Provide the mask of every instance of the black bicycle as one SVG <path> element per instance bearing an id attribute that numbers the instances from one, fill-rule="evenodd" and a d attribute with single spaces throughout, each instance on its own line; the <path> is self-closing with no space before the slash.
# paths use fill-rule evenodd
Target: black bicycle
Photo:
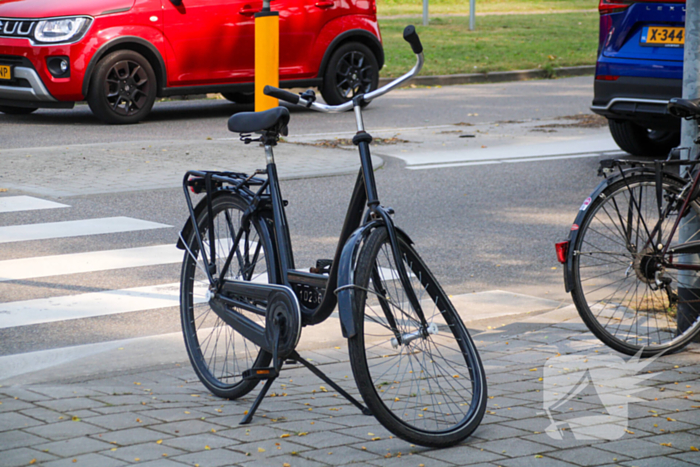
<path id="1" fill-rule="evenodd" d="M 409 235 L 393 224 L 392 210 L 382 207 L 378 198 L 370 154 L 371 136 L 363 129 L 362 106 L 414 77 L 423 65 L 422 45 L 412 25 L 403 31 L 418 60 L 411 71 L 387 85 L 368 94 L 359 93 L 352 101 L 336 106 L 319 104 L 311 90 L 299 95 L 267 86 L 265 94 L 321 112 L 341 112 L 354 109 L 358 131 L 352 141 L 359 149 L 361 165 L 333 260 L 321 260 L 308 272 L 296 269 L 273 152 L 280 135 L 286 135 L 290 116 L 286 106 L 262 112 L 236 113 L 227 125 L 247 143 L 259 140 L 265 148 L 267 167 L 250 175 L 232 172 L 188 171 L 182 184 L 191 216 L 181 232 L 178 247 L 186 250 L 181 275 L 181 313 L 183 333 L 190 360 L 200 380 L 216 396 L 233 399 L 246 395 L 262 381 L 266 382 L 241 424 L 248 423 L 285 363 L 301 363 L 368 415 L 372 414 L 392 433 L 412 443 L 439 448 L 460 443 L 476 429 L 484 414 L 487 400 L 486 377 L 478 352 L 466 328 L 450 300 L 415 249 Z M 354 377 L 367 408 L 298 354 L 296 348 L 303 327 L 318 324 L 329 318 L 337 303 L 342 334 L 348 339 L 349 355 Z M 205 195 L 195 206 L 188 191 Z M 360 77 L 366 71 L 360 63 L 353 72 Z"/>
<path id="2" fill-rule="evenodd" d="M 689 148 L 675 148 L 666 160 L 646 161 L 623 159 L 601 161 L 599 172 L 605 178 L 583 203 L 571 229 L 568 241 L 557 244 L 558 259 L 564 264 L 565 285 L 587 327 L 606 345 L 625 354 L 647 357 L 678 351 L 693 341 L 700 332 L 700 172 L 699 160 L 681 160 L 680 155 Z M 672 99 L 668 105 L 670 114 L 689 119 L 700 120 L 700 100 Z"/>

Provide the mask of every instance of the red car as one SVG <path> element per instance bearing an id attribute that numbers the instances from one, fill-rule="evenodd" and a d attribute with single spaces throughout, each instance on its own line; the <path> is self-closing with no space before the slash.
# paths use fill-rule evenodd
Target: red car
<path id="1" fill-rule="evenodd" d="M 39 108 L 72 108 L 76 101 L 86 100 L 95 115 L 107 123 L 133 123 L 141 120 L 149 113 L 157 97 L 218 92 L 236 103 L 251 103 L 253 99 L 254 65 L 254 14 L 262 9 L 262 0 L 0 0 L 0 111 L 9 114 L 28 114 Z M 327 103 L 339 104 L 359 93 L 375 89 L 384 59 L 374 0 L 273 0 L 271 9 L 280 13 L 280 87 L 318 86 Z"/>

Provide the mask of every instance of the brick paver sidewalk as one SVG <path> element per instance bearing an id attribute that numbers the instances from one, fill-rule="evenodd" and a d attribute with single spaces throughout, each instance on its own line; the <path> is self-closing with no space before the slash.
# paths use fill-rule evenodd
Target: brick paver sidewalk
<path id="1" fill-rule="evenodd" d="M 571 306 L 535 316 L 500 318 L 470 326 L 486 366 L 490 400 L 484 421 L 471 438 L 453 449 L 433 450 L 411 445 L 393 437 L 370 416 L 364 416 L 340 396 L 323 388 L 323 383 L 304 368 L 289 368 L 276 383 L 250 426 L 237 425 L 255 394 L 238 401 L 220 400 L 210 395 L 196 378 L 187 361 L 173 367 L 107 376 L 92 380 L 0 387 L 0 465 L 7 467 L 30 465 L 61 466 L 107 466 L 138 465 L 153 467 L 246 465 L 251 466 L 333 466 L 353 464 L 375 466 L 553 466 L 576 465 L 669 466 L 700 465 L 700 347 L 696 344 L 678 354 L 662 357 L 639 369 L 639 375 L 655 374 L 641 384 L 643 392 L 627 395 L 606 376 L 606 363 L 620 358 L 590 335 Z M 346 346 L 303 352 L 351 393 L 357 395 L 347 356 Z M 580 393 L 558 394 L 553 372 L 568 370 L 576 381 L 583 373 L 592 375 L 591 383 Z M 610 437 L 599 417 L 623 408 L 629 406 L 620 439 L 599 439 Z M 629 405 L 618 400 L 606 410 L 600 397 L 616 393 L 629 398 Z M 566 367 L 566 358 L 588 363 L 589 373 Z M 543 398 L 547 395 L 565 403 L 549 405 L 552 420 L 544 411 Z M 558 421 L 562 432 L 550 429 L 551 420 Z"/>

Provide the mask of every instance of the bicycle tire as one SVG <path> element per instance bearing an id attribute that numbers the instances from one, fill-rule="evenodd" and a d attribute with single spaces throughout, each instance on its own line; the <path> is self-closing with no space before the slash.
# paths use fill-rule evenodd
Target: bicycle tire
<path id="1" fill-rule="evenodd" d="M 466 328 L 445 293 L 420 257 L 406 241 L 399 239 L 399 246 L 405 266 L 428 323 L 437 325 L 439 331 L 393 348 L 391 340 L 395 335 L 388 325 L 388 320 L 377 297 L 389 297 L 387 304 L 396 320 L 397 327 L 403 337 L 421 327 L 395 271 L 393 258 L 386 228 L 381 226 L 371 233 L 359 253 L 355 279 L 357 320 L 357 334 L 349 340 L 349 351 L 353 374 L 363 399 L 372 413 L 383 426 L 398 437 L 415 444 L 436 448 L 452 446 L 466 439 L 481 423 L 487 404 L 486 376 L 478 352 Z"/>
<path id="2" fill-rule="evenodd" d="M 679 307 L 691 305 L 694 298 L 700 299 L 690 288 L 682 287 L 687 291 L 691 291 L 690 300 L 678 294 L 679 285 L 691 285 L 691 281 L 700 280 L 700 272 L 694 271 L 682 273 L 675 269 L 656 267 L 654 246 L 648 246 L 649 234 L 659 219 L 656 194 L 656 179 L 654 173 L 643 173 L 629 176 L 610 185 L 590 205 L 579 227 L 580 231 L 574 245 L 572 297 L 580 316 L 591 332 L 609 347 L 627 355 L 635 355 L 640 352 L 642 357 L 675 352 L 686 346 L 700 331 L 700 319 L 680 333 L 675 322 Z M 680 193 L 683 184 L 665 175 L 662 179 L 664 207 Z M 696 201 L 691 201 L 689 212 L 682 220 L 670 244 L 677 244 L 680 228 L 700 215 L 700 207 Z M 668 234 L 678 216 L 678 202 L 662 222 L 662 242 L 667 242 Z M 698 255 L 684 255 L 683 264 L 700 264 Z M 672 280 L 667 287 L 658 287 L 656 271 L 660 271 L 659 278 Z M 699 231 L 691 234 L 693 240 L 700 239 Z"/>
<path id="3" fill-rule="evenodd" d="M 271 354 L 261 349 L 221 320 L 211 308 L 205 298 L 210 285 L 194 231 L 188 239 L 181 274 L 181 322 L 186 348 L 192 365 L 200 381 L 214 394 L 222 398 L 235 399 L 246 395 L 257 385 L 259 381 L 243 381 L 242 372 L 248 368 L 269 366 Z M 253 215 L 243 236 L 235 259 L 231 263 L 227 277 L 239 280 L 270 281 L 267 271 L 274 271 L 272 264 L 272 244 L 265 221 Z M 234 193 L 216 196 L 212 203 L 218 274 L 231 250 L 236 234 L 241 228 L 241 216 L 248 206 L 247 202 Z M 197 220 L 205 248 L 209 254 L 208 209 L 203 209 Z M 266 317 L 239 309 L 237 311 L 264 327 Z"/>

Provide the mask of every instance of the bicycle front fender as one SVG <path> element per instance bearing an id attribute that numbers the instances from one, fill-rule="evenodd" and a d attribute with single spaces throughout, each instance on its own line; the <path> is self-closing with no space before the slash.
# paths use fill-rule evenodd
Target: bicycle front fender
<path id="1" fill-rule="evenodd" d="M 356 229 L 347 240 L 342 250 L 339 262 L 337 287 L 336 291 L 342 335 L 346 338 L 352 338 L 357 334 L 356 317 L 360 315 L 361 310 L 356 309 L 357 305 L 355 282 L 355 275 L 359 253 L 371 232 L 376 228 L 385 225 L 381 220 L 375 220 Z M 397 234 L 409 244 L 413 244 L 412 240 L 403 230 L 394 226 Z"/>

